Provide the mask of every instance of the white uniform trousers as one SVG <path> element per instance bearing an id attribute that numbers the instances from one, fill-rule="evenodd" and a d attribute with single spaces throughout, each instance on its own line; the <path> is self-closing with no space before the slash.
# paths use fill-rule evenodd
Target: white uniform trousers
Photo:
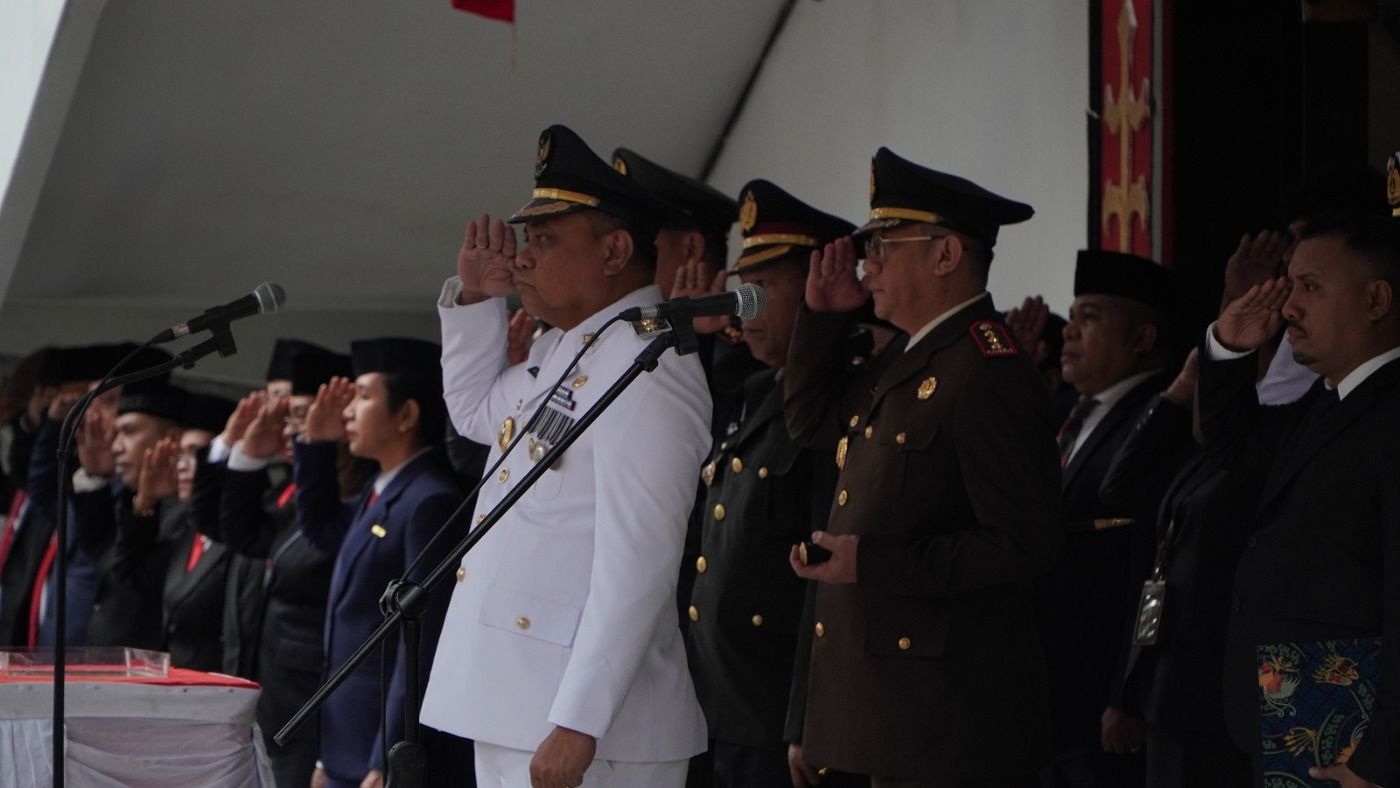
<path id="1" fill-rule="evenodd" d="M 586 771 L 581 788 L 683 788 L 686 782 L 689 760 L 662 762 L 638 763 L 595 759 Z M 535 753 L 479 742 L 475 742 L 475 768 L 478 788 L 531 788 L 529 765 Z"/>

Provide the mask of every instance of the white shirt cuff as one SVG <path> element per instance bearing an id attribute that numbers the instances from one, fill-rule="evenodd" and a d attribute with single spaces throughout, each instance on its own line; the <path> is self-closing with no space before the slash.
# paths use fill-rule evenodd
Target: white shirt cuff
<path id="1" fill-rule="evenodd" d="M 256 458 L 249 455 L 243 450 L 241 441 L 233 447 L 228 459 L 227 466 L 228 470 L 249 472 L 263 470 L 270 464 L 271 458 Z"/>
<path id="2" fill-rule="evenodd" d="M 449 309 L 460 306 L 456 303 L 458 295 L 461 293 L 462 289 L 460 278 L 454 275 L 445 280 L 438 302 L 438 307 L 444 309 Z"/>
<path id="3" fill-rule="evenodd" d="M 217 464 L 225 462 L 229 457 L 231 453 L 231 448 L 223 439 L 221 435 L 215 437 L 210 446 L 207 461 L 211 464 Z"/>
<path id="4" fill-rule="evenodd" d="M 1223 361 L 1237 359 L 1252 354 L 1254 350 L 1234 351 L 1227 348 L 1217 339 L 1215 330 L 1218 321 L 1213 321 L 1207 329 L 1207 355 L 1210 360 Z"/>
<path id="5" fill-rule="evenodd" d="M 73 473 L 73 491 L 76 493 L 84 493 L 95 492 L 105 488 L 110 484 L 111 479 L 91 475 L 84 468 L 80 468 Z"/>

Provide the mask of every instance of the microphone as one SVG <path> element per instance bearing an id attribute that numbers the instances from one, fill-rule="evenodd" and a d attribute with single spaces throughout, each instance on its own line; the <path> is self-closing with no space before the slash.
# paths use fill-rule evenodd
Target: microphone
<path id="1" fill-rule="evenodd" d="M 190 334 L 226 325 L 232 321 L 256 314 L 277 312 L 284 306 L 286 299 L 285 290 L 274 282 L 263 282 L 252 292 L 226 304 L 214 307 L 185 322 L 177 324 L 163 331 L 152 340 L 152 344 L 162 344 Z"/>
<path id="2" fill-rule="evenodd" d="M 657 319 L 679 320 L 707 316 L 733 315 L 743 319 L 751 319 L 759 315 L 766 308 L 766 295 L 761 287 L 745 282 L 732 291 L 697 297 L 680 297 L 661 302 L 653 306 L 629 308 L 620 313 L 619 318 L 626 321 Z"/>

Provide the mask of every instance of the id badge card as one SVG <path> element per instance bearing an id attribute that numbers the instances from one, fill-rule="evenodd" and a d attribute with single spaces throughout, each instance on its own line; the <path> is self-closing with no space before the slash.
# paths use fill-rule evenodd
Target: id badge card
<path id="1" fill-rule="evenodd" d="M 1158 639 L 1167 583 L 1159 580 L 1149 580 L 1144 582 L 1139 604 L 1134 634 L 1134 641 L 1137 646 L 1155 645 Z"/>

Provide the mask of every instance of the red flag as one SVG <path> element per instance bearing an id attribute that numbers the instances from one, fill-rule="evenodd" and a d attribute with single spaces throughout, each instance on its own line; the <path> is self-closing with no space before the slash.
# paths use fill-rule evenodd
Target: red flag
<path id="1" fill-rule="evenodd" d="M 459 10 L 480 15 L 488 18 L 510 23 L 514 22 L 514 0 L 452 0 L 453 7 Z"/>

